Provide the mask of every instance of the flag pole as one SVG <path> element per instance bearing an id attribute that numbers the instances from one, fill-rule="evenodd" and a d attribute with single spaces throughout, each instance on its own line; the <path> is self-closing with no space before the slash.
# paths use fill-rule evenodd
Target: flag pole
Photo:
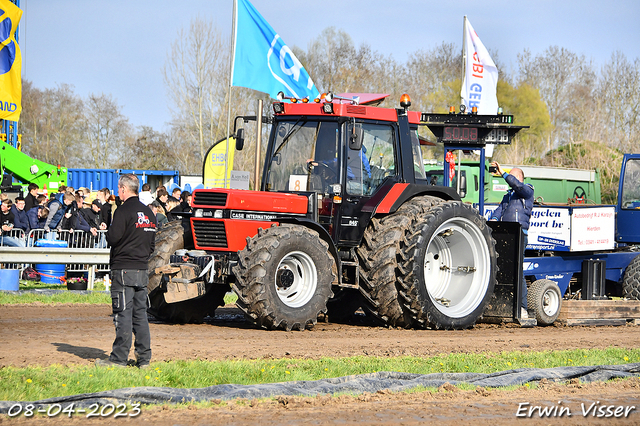
<path id="1" fill-rule="evenodd" d="M 227 126 L 226 135 L 225 165 L 224 178 L 224 188 L 227 188 L 228 171 L 229 145 L 230 118 L 231 112 L 231 95 L 233 74 L 234 70 L 235 52 L 236 27 L 237 5 L 237 0 L 233 0 L 232 21 L 232 34 L 231 41 L 230 68 L 228 92 Z"/>
<path id="2" fill-rule="evenodd" d="M 463 22 L 463 35 L 462 52 L 462 56 L 461 79 L 461 104 L 463 103 L 462 92 L 462 86 L 464 83 L 465 76 L 466 58 L 466 29 L 467 17 L 468 16 L 464 15 Z"/>
<path id="3" fill-rule="evenodd" d="M 462 93 L 464 89 L 465 78 L 466 74 L 466 25 L 467 17 L 468 16 L 464 15 L 463 22 L 463 32 L 462 55 L 461 80 L 461 92 L 460 90 L 461 98 L 460 105 L 464 104 L 464 98 L 462 97 Z M 461 188 L 461 156 L 462 154 L 459 150 L 458 161 L 458 173 L 456 185 L 456 190 L 459 195 Z"/>

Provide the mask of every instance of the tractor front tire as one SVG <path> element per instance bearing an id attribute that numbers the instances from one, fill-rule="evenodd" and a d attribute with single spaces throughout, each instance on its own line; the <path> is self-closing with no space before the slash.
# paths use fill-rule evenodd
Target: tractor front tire
<path id="1" fill-rule="evenodd" d="M 318 314 L 327 312 L 327 301 L 332 295 L 332 285 L 336 280 L 335 269 L 335 260 L 329 253 L 329 245 L 321 239 L 318 233 L 304 226 L 289 224 L 282 224 L 264 230 L 260 228 L 257 235 L 249 239 L 245 248 L 239 252 L 239 263 L 232 269 L 236 279 L 233 289 L 238 296 L 237 305 L 249 320 L 266 329 L 302 330 L 313 327 L 317 322 Z"/>

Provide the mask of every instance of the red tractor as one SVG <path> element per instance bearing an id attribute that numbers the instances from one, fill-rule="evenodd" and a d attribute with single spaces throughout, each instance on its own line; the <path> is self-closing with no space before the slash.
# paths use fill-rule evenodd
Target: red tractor
<path id="1" fill-rule="evenodd" d="M 481 147 L 488 141 L 508 143 L 521 127 L 513 125 L 512 115 L 483 116 L 472 114 L 426 114 L 407 110 L 411 102 L 405 94 L 398 109 L 377 107 L 386 95 L 327 96 L 315 103 L 276 101 L 260 190 L 202 189 L 193 191 L 192 216 L 170 224 L 157 233 L 156 250 L 151 261 L 149 291 L 152 315 L 171 322 L 198 322 L 222 305 L 224 294 L 232 288 L 238 297 L 237 305 L 251 321 L 266 329 L 303 329 L 313 327 L 322 312 L 332 321 L 347 317 L 360 307 L 389 326 L 459 329 L 471 327 L 482 314 L 493 293 L 496 280 L 496 251 L 491 229 L 475 208 L 462 202 L 453 188 L 433 185 L 426 177 L 417 126 L 426 125 L 450 146 Z M 193 244 L 194 250 L 184 250 L 185 241 Z"/>

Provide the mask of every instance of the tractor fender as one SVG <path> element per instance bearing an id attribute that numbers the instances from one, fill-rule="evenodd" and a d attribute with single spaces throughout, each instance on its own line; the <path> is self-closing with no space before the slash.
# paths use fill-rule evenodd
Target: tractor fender
<path id="1" fill-rule="evenodd" d="M 460 201 L 461 199 L 453 187 L 449 187 L 428 185 L 424 184 L 395 183 L 378 202 L 373 211 L 373 215 L 394 213 L 401 206 L 414 197 L 427 195 L 443 199 L 449 201 Z"/>

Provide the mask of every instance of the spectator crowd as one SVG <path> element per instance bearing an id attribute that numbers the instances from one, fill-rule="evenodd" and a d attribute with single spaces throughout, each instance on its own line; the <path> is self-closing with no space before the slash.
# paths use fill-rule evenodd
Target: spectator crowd
<path id="1" fill-rule="evenodd" d="M 107 247 L 103 235 L 99 236 L 98 231 L 103 231 L 109 228 L 114 211 L 123 203 L 118 197 L 113 195 L 107 187 L 94 192 L 82 187 L 77 189 L 61 185 L 56 193 L 51 193 L 49 197 L 42 192 L 37 184 L 30 183 L 26 196 L 19 196 L 12 200 L 4 193 L 0 194 L 1 206 L 0 222 L 1 226 L 0 245 L 7 246 L 24 247 L 31 230 L 42 230 L 45 238 L 56 239 L 56 231 L 67 231 L 71 237 L 78 232 L 90 234 L 93 238 L 92 246 Z M 142 203 L 149 206 L 156 216 L 159 228 L 171 221 L 181 220 L 180 213 L 191 211 L 191 193 L 175 188 L 170 195 L 164 186 L 159 186 L 152 194 L 149 183 L 144 183 L 138 196 Z"/>

